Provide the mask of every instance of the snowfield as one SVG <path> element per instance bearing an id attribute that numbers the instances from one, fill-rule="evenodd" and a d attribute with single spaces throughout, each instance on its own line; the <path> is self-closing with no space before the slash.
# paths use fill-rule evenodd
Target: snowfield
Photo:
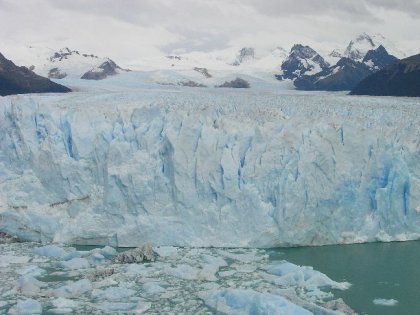
<path id="1" fill-rule="evenodd" d="M 0 231 L 32 241 L 121 246 L 136 246 L 148 241 L 154 245 L 237 247 L 266 247 L 328 244 L 418 239 L 420 234 L 420 107 L 418 99 L 351 97 L 343 94 L 303 93 L 275 90 L 272 84 L 262 82 L 247 90 L 162 86 L 143 79 L 141 74 L 131 73 L 101 82 L 59 81 L 79 91 L 64 95 L 31 95 L 0 98 Z"/>

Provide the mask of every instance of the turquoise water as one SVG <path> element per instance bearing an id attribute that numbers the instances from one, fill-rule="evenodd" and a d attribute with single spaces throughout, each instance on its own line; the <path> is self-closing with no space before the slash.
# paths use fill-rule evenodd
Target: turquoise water
<path id="1" fill-rule="evenodd" d="M 270 250 L 270 259 L 275 260 L 284 259 L 296 264 L 313 266 L 317 270 L 323 272 L 335 281 L 348 281 L 353 285 L 348 291 L 334 291 L 335 296 L 343 298 L 345 302 L 360 314 L 377 315 L 420 315 L 420 240 L 415 242 L 387 243 L 379 243 L 295 248 Z M 398 304 L 394 306 L 386 306 L 376 305 L 372 302 L 375 298 L 392 299 L 398 300 Z"/>

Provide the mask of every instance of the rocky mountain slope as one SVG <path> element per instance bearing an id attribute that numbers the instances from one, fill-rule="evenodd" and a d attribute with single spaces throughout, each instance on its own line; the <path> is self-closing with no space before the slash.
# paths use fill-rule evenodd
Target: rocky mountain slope
<path id="1" fill-rule="evenodd" d="M 36 93 L 44 93 L 51 92 L 58 93 L 69 92 L 72 91 L 68 88 L 36 74 L 32 71 L 25 67 L 16 66 L 13 62 L 7 59 L 0 53 L 0 95 L 3 96 L 15 94 Z"/>
<path id="2" fill-rule="evenodd" d="M 379 46 L 377 49 L 368 51 L 364 57 L 362 62 L 346 57 L 342 57 L 336 64 L 314 75 L 304 75 L 297 78 L 294 83 L 297 89 L 304 90 L 318 90 L 337 91 L 350 90 L 356 86 L 359 82 L 371 74 L 385 67 L 398 61 L 396 57 L 389 55 L 383 46 Z"/>
<path id="3" fill-rule="evenodd" d="M 351 91 L 351 94 L 356 95 L 366 95 L 389 96 L 403 96 L 420 97 L 420 54 L 402 60 L 393 65 L 389 66 L 382 70 L 373 74 L 362 81 Z"/>
<path id="4" fill-rule="evenodd" d="M 277 78 L 281 80 L 286 79 L 294 79 L 304 75 L 315 74 L 320 72 L 328 68 L 329 64 L 314 50 L 308 46 L 304 46 L 300 44 L 295 44 L 292 48 L 288 57 L 281 65 L 282 74 L 276 75 Z"/>
<path id="5" fill-rule="evenodd" d="M 278 80 L 286 78 L 293 79 L 295 87 L 300 90 L 323 90 L 334 91 L 351 90 L 363 79 L 381 69 L 398 61 L 398 58 L 388 52 L 384 44 L 400 56 L 403 54 L 397 50 L 393 44 L 387 40 L 381 35 L 376 35 L 370 36 L 365 33 L 360 35 L 349 43 L 345 50 L 341 53 L 340 49 L 336 49 L 327 56 L 326 60 L 333 63 L 317 71 L 302 71 L 297 67 L 292 68 L 293 72 L 292 76 L 277 75 Z M 281 66 L 283 74 L 284 68 L 288 68 L 290 63 L 287 61 L 292 58 L 290 56 Z"/>

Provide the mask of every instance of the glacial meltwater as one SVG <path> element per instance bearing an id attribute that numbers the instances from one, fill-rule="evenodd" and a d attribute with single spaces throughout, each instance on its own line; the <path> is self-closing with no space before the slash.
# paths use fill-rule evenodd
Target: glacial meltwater
<path id="1" fill-rule="evenodd" d="M 411 242 L 376 243 L 315 247 L 306 247 L 271 250 L 270 255 L 270 260 L 286 260 L 299 265 L 312 265 L 314 269 L 326 274 L 331 278 L 337 281 L 348 281 L 353 285 L 347 290 L 334 292 L 335 297 L 341 297 L 351 307 L 360 314 L 379 315 L 411 315 L 420 314 L 420 270 L 418 266 L 420 262 L 420 241 Z M 374 299 L 395 300 L 399 301 L 393 306 L 387 306 L 374 304 Z"/>

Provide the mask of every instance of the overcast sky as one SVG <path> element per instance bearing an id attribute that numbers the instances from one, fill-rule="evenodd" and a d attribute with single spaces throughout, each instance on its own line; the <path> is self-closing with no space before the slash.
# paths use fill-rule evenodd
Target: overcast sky
<path id="1" fill-rule="evenodd" d="M 82 51 L 112 58 L 124 65 L 134 64 L 137 59 L 146 56 L 193 51 L 209 51 L 235 47 L 251 46 L 263 50 L 281 46 L 289 50 L 293 43 L 309 44 L 317 49 L 331 49 L 337 47 L 345 47 L 349 40 L 362 32 L 382 34 L 409 53 L 420 53 L 420 0 L 206 0 L 6 0 L 0 0 L 0 51 L 12 51 L 13 47 L 24 45 L 39 45 L 54 48 L 68 47 Z"/>

